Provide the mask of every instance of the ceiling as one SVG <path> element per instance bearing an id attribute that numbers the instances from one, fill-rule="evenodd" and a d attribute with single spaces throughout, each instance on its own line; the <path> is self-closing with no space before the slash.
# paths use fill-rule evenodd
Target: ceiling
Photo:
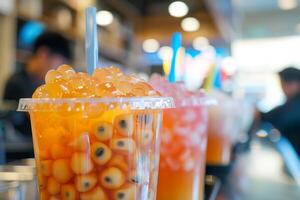
<path id="1" fill-rule="evenodd" d="M 122 1 L 126 1 L 129 3 L 133 6 L 140 11 L 141 15 L 152 15 L 165 13 L 167 15 L 168 5 L 174 1 L 170 0 L 124 0 Z M 206 9 L 203 0 L 183 0 L 189 7 L 191 10 L 191 12 L 193 12 Z"/>
<path id="2" fill-rule="evenodd" d="M 189 12 L 186 17 L 194 17 L 200 21 L 200 30 L 193 32 L 184 32 L 180 25 L 183 18 L 177 18 L 170 16 L 168 10 L 168 6 L 175 0 L 98 0 L 99 6 L 103 8 L 110 9 L 116 11 L 122 20 L 126 18 L 132 23 L 135 28 L 135 32 L 137 36 L 138 40 L 142 41 L 148 38 L 154 38 L 158 40 L 162 43 L 168 44 L 171 36 L 175 32 L 182 32 L 183 38 L 184 43 L 190 44 L 195 37 L 200 36 L 208 37 L 210 39 L 214 39 L 219 38 L 218 30 L 217 30 L 214 22 L 207 8 L 204 0 L 182 0 L 187 4 L 189 8 Z"/>
<path id="3" fill-rule="evenodd" d="M 300 0 L 296 0 L 299 6 L 290 10 L 281 10 L 278 6 L 277 0 L 232 0 L 231 2 L 226 0 L 206 0 L 217 22 L 219 28 L 225 37 L 229 40 L 248 38 L 261 38 L 278 37 L 298 35 L 300 30 L 297 30 L 297 26 L 300 22 Z M 225 7 L 230 7 L 230 9 L 226 9 Z"/>

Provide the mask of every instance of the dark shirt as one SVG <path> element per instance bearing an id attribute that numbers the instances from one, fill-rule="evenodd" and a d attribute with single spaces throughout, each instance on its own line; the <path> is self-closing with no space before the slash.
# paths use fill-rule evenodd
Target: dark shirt
<path id="1" fill-rule="evenodd" d="M 21 71 L 12 75 L 8 80 L 4 89 L 4 92 L 3 99 L 6 100 L 18 102 L 20 98 L 30 98 L 32 95 L 35 89 L 40 85 L 38 81 L 36 81 L 28 75 L 28 73 L 24 70 Z M 31 137 L 31 131 L 30 122 L 28 114 L 14 111 L 12 111 L 9 115 L 9 120 L 18 131 L 23 134 L 27 136 Z"/>
<path id="2" fill-rule="evenodd" d="M 19 71 L 21 72 L 16 73 L 9 78 L 6 84 L 4 92 L 4 100 L 12 100 L 18 102 L 20 98 L 30 98 L 32 95 L 34 91 L 40 84 L 38 81 L 36 81 L 28 75 L 28 74 L 25 70 Z"/>
<path id="3" fill-rule="evenodd" d="M 284 104 L 275 108 L 267 113 L 265 113 L 261 114 L 261 118 L 262 122 L 268 122 L 270 123 L 282 133 L 292 144 L 299 155 L 300 155 L 300 91 L 299 93 L 289 100 Z"/>

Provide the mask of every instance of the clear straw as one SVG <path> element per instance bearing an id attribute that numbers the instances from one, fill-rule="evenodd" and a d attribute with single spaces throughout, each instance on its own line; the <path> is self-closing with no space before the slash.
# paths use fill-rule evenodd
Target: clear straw
<path id="1" fill-rule="evenodd" d="M 88 7 L 86 10 L 86 32 L 85 37 L 86 57 L 86 67 L 88 74 L 92 74 L 95 69 L 96 69 L 98 62 L 98 47 L 97 34 L 96 15 L 96 8 L 94 7 Z"/>
<path id="2" fill-rule="evenodd" d="M 170 72 L 168 77 L 168 81 L 171 83 L 176 82 L 176 63 L 178 51 L 181 46 L 181 42 L 182 38 L 181 34 L 179 32 L 175 32 L 174 34 L 173 32 L 171 44 L 173 51 L 171 62 L 171 67 Z"/>

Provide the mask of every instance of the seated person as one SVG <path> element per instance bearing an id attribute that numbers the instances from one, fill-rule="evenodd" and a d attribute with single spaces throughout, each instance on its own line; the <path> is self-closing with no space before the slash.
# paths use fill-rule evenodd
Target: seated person
<path id="1" fill-rule="evenodd" d="M 282 105 L 281 105 L 266 113 L 260 113 L 260 122 L 266 122 L 270 123 L 282 133 L 291 143 L 295 149 L 299 156 L 300 154 L 300 70 L 293 67 L 289 67 L 279 72 L 279 75 L 281 82 L 282 89 L 286 97 L 286 102 Z"/>
<path id="2" fill-rule="evenodd" d="M 58 33 L 50 32 L 45 32 L 37 38 L 34 44 L 32 49 L 33 53 L 22 70 L 17 72 L 10 77 L 7 82 L 5 86 L 4 93 L 4 101 L 6 100 L 18 102 L 20 98 L 30 98 L 37 87 L 43 83 L 46 72 L 51 69 L 51 67 L 55 68 L 62 64 L 67 63 L 72 57 L 69 41 Z M 29 117 L 24 113 L 18 113 L 14 112 L 10 117 L 10 120 L 18 131 L 26 136 L 31 137 L 31 130 L 30 126 Z"/>

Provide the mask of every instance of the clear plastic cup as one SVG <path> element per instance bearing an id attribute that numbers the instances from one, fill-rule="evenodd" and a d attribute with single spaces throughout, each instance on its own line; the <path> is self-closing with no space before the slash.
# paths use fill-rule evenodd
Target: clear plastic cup
<path id="1" fill-rule="evenodd" d="M 215 106 L 209 108 L 208 139 L 207 151 L 206 160 L 207 164 L 211 166 L 225 166 L 229 164 L 231 160 L 232 143 L 235 138 L 237 134 L 237 128 L 239 124 L 239 120 L 235 118 L 235 113 L 238 111 L 234 105 L 235 105 L 231 98 L 217 91 L 212 91 L 208 94 L 213 97 L 217 99 L 220 103 Z"/>
<path id="2" fill-rule="evenodd" d="M 192 97 L 185 97 L 180 101 L 176 101 L 176 108 L 164 111 L 164 116 L 163 127 L 161 135 L 161 147 L 158 184 L 157 200 L 164 200 L 169 199 L 176 200 L 200 200 L 204 199 L 205 164 L 205 160 L 207 140 L 207 105 L 212 103 L 208 98 L 204 97 L 200 98 Z"/>
<path id="3" fill-rule="evenodd" d="M 140 98 L 111 98 L 47 99 L 20 99 L 18 111 L 29 111 L 31 121 L 39 187 L 40 199 L 47 199 L 52 196 L 61 199 L 104 200 L 117 199 L 155 200 L 159 155 L 159 144 L 158 139 L 162 118 L 162 109 L 174 107 L 173 98 L 149 97 Z"/>

